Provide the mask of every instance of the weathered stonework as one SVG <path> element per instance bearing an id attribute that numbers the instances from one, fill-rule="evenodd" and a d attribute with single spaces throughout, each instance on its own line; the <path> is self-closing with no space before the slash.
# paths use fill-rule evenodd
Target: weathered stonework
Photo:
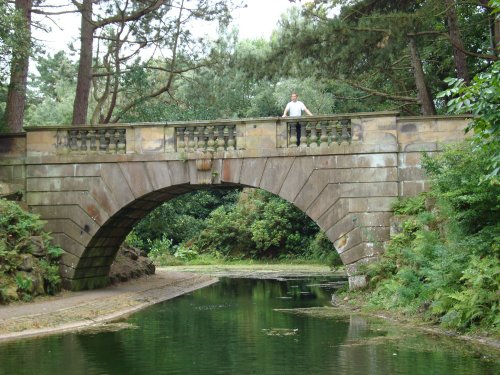
<path id="1" fill-rule="evenodd" d="M 429 187 L 420 165 L 422 151 L 439 152 L 442 144 L 463 139 L 463 130 L 468 122 L 468 118 L 399 118 L 395 112 L 310 117 L 299 119 L 308 136 L 294 142 L 291 125 L 296 119 L 267 118 L 230 121 L 159 124 L 121 124 L 111 127 L 83 127 L 76 130 L 62 127 L 27 129 L 27 135 L 0 139 L 0 187 L 11 184 L 23 190 L 28 207 L 47 221 L 46 229 L 52 232 L 54 241 L 65 250 L 60 265 L 65 287 L 75 289 L 99 287 L 106 284 L 110 268 L 120 244 L 136 223 L 162 203 L 190 191 L 210 185 L 255 187 L 274 193 L 294 204 L 318 224 L 335 245 L 347 269 L 351 287 L 361 287 L 367 282 L 360 269 L 361 265 L 375 261 L 389 238 L 392 201 L 398 197 L 417 194 Z"/>

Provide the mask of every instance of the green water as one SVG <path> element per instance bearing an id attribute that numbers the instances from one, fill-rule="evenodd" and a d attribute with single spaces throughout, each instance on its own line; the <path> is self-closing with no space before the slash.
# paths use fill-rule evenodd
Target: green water
<path id="1" fill-rule="evenodd" d="M 134 315 L 125 321 L 133 326 L 113 332 L 67 334 L 0 344 L 0 374 L 234 374 L 278 374 L 282 375 L 305 374 L 360 374 L 365 375 L 392 374 L 441 374 L 445 375 L 500 374 L 500 366 L 491 355 L 478 348 L 464 347 L 463 343 L 441 337 L 427 336 L 382 322 L 355 316 L 330 319 L 293 314 L 273 309 L 322 306 L 328 305 L 332 290 L 316 285 L 322 280 L 297 280 L 279 281 L 244 279 L 222 279 L 219 283 L 187 295 L 157 305 Z"/>

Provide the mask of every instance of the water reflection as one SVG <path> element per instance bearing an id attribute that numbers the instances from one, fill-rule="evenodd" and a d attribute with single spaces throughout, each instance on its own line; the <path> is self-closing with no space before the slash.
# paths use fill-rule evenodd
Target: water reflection
<path id="1" fill-rule="evenodd" d="M 455 374 L 489 374 L 500 373 L 498 364 L 475 358 L 471 352 L 458 350 L 455 342 L 442 338 L 428 337 L 359 316 L 329 318 L 284 312 L 275 309 L 306 308 L 329 305 L 331 291 L 323 280 L 302 280 L 276 281 L 244 279 L 222 279 L 219 283 L 198 291 L 155 306 L 131 317 L 127 322 L 138 328 L 114 332 L 69 334 L 0 345 L 0 374 L 258 374 L 340 374 Z"/>

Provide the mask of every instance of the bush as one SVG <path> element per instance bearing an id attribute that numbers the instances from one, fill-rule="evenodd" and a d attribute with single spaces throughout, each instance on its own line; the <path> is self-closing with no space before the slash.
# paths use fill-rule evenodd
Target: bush
<path id="1" fill-rule="evenodd" d="M 0 303 L 5 303 L 14 300 L 21 299 L 28 302 L 37 294 L 54 294 L 60 291 L 61 285 L 61 279 L 59 273 L 58 261 L 63 252 L 60 248 L 51 244 L 49 235 L 42 231 L 44 223 L 38 216 L 24 211 L 16 203 L 0 199 Z"/>
<path id="2" fill-rule="evenodd" d="M 397 309 L 403 312 L 423 314 L 424 318 L 439 322 L 445 327 L 460 330 L 484 329 L 498 333 L 500 328 L 498 293 L 500 286 L 499 242 L 500 234 L 499 207 L 500 187 L 494 184 L 481 183 L 481 176 L 490 154 L 486 151 L 471 152 L 471 144 L 467 142 L 449 149 L 433 158 L 424 157 L 424 166 L 434 182 L 428 195 L 436 200 L 436 206 L 432 212 L 425 211 L 422 196 L 398 202 L 394 207 L 398 214 L 412 215 L 403 223 L 401 232 L 392 238 L 379 262 L 366 267 L 371 289 L 369 300 L 372 306 L 387 309 Z"/>

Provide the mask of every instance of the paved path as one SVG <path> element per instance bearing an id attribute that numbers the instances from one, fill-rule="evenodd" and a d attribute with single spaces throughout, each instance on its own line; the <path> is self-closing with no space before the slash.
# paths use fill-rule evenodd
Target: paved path
<path id="1" fill-rule="evenodd" d="M 158 269 L 156 274 L 139 279 L 97 290 L 74 292 L 65 291 L 60 295 L 52 297 L 47 297 L 31 303 L 19 303 L 0 307 L 0 342 L 25 337 L 56 333 L 99 325 L 122 317 L 151 305 L 192 291 L 206 286 L 216 282 L 217 278 L 206 275 L 197 275 L 192 273 L 169 271 Z"/>

